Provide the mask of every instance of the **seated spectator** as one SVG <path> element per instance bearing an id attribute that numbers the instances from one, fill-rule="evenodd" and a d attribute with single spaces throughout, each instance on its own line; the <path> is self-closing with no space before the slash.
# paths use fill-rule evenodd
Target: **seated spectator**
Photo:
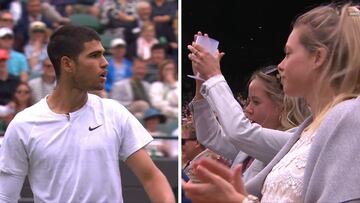
<path id="1" fill-rule="evenodd" d="M 46 24 L 40 21 L 35 21 L 31 23 L 29 33 L 30 38 L 24 49 L 26 58 L 27 58 L 30 69 L 30 79 L 41 76 L 42 70 L 44 60 L 48 58 L 47 53 L 47 48 L 48 36 Z"/>
<path id="2" fill-rule="evenodd" d="M 42 14 L 41 0 L 27 0 L 26 2 L 22 2 L 21 5 L 22 6 L 21 17 L 18 22 L 14 30 L 15 32 L 15 42 L 14 49 L 22 52 L 25 45 L 28 42 L 29 38 L 29 28 L 31 23 L 35 21 L 41 21 L 46 24 L 47 27 L 51 29 L 54 28 L 53 22 L 46 16 Z"/>
<path id="3" fill-rule="evenodd" d="M 41 4 L 41 13 L 43 14 L 49 19 L 53 22 L 53 28 L 56 28 L 62 25 L 70 23 L 70 19 L 66 16 L 68 15 L 63 15 L 57 10 L 55 5 L 49 2 L 47 2 L 44 0 L 43 0 Z"/>
<path id="4" fill-rule="evenodd" d="M 115 38 L 122 38 L 127 41 L 132 38 L 132 29 L 136 27 L 136 1 L 128 0 L 117 1 L 113 1 L 107 0 L 109 1 L 105 1 L 102 7 L 101 18 L 101 22 L 106 28 L 105 32 Z"/>
<path id="5" fill-rule="evenodd" d="M 166 157 L 170 156 L 170 147 L 166 141 L 166 140 L 160 138 L 156 139 L 157 136 L 167 136 L 166 133 L 160 131 L 159 128 L 159 124 L 167 122 L 166 121 L 166 117 L 162 114 L 156 109 L 152 108 L 149 108 L 145 113 L 143 119 L 143 124 L 145 128 L 155 139 L 145 147 L 151 157 Z"/>
<path id="6" fill-rule="evenodd" d="M 0 28 L 2 27 L 6 27 L 10 29 L 13 29 L 14 27 L 14 22 L 15 24 L 13 16 L 14 15 L 10 14 L 12 13 L 6 10 L 4 10 L 0 12 Z"/>
<path id="7" fill-rule="evenodd" d="M 3 49 L 0 49 L 0 99 L 0 105 L 8 105 L 8 104 L 12 99 L 15 92 L 17 86 L 20 81 L 19 81 L 18 77 L 15 76 L 8 72 L 7 62 L 9 58 L 9 54 L 7 50 Z"/>
<path id="8" fill-rule="evenodd" d="M 165 61 L 160 65 L 159 76 L 159 81 L 154 82 L 151 86 L 150 91 L 150 96 L 151 102 L 155 108 L 159 109 L 161 112 L 169 118 L 178 118 L 178 90 L 177 71 L 177 67 L 174 61 L 169 59 Z"/>
<path id="9" fill-rule="evenodd" d="M 54 68 L 49 58 L 48 57 L 43 61 L 42 68 L 42 73 L 41 77 L 35 78 L 29 81 L 29 86 L 30 86 L 32 90 L 32 94 L 33 102 L 35 103 L 39 101 L 47 95 L 51 93 L 55 87 L 56 85 L 56 77 Z"/>
<path id="10" fill-rule="evenodd" d="M 151 15 L 152 12 L 150 3 L 147 1 L 138 1 L 136 5 L 137 21 L 137 27 L 139 33 L 141 28 L 144 24 L 148 23 L 150 23 L 152 22 Z"/>
<path id="11" fill-rule="evenodd" d="M 61 16 L 68 17 L 71 10 L 72 5 L 76 3 L 76 0 L 46 0 L 48 2 L 45 2 L 55 7 L 56 10 Z M 44 2 L 45 0 L 43 0 L 43 4 Z"/>
<path id="12" fill-rule="evenodd" d="M 149 108 L 145 113 L 143 117 L 143 124 L 145 128 L 152 136 L 166 136 L 168 135 L 160 130 L 159 129 L 159 124 L 162 124 L 166 122 L 166 118 L 165 115 L 161 114 L 157 109 L 153 108 Z"/>
<path id="13" fill-rule="evenodd" d="M 174 38 L 175 38 L 173 29 L 172 25 L 173 21 L 176 16 L 176 5 L 172 2 L 170 2 L 166 0 L 153 0 L 155 1 L 151 1 L 152 11 L 152 20 L 155 24 L 157 37 L 164 43 L 167 43 L 171 41 L 175 41 Z"/>
<path id="14" fill-rule="evenodd" d="M 189 124 L 183 125 L 182 130 L 181 144 L 182 148 L 181 147 L 182 153 L 182 168 L 186 175 L 190 178 L 188 172 L 189 174 L 189 170 L 191 163 L 191 161 L 205 150 L 207 149 L 197 141 L 196 133 L 194 128 L 192 124 L 191 123 Z"/>
<path id="15" fill-rule="evenodd" d="M 14 110 L 13 113 L 1 118 L 0 120 L 5 122 L 5 130 L 9 124 L 13 118 L 14 118 L 17 113 L 32 105 L 31 90 L 30 86 L 25 82 L 20 82 L 16 88 L 15 93 L 13 99 L 9 102 L 13 104 L 10 104 Z"/>
<path id="16" fill-rule="evenodd" d="M 141 28 L 141 32 L 136 42 L 137 44 L 137 56 L 146 60 L 148 60 L 151 56 L 151 47 L 159 42 L 157 38 L 156 39 L 156 34 L 154 25 L 151 23 L 145 23 Z"/>
<path id="17" fill-rule="evenodd" d="M 148 72 L 146 76 L 145 75 L 145 80 L 149 82 L 149 83 L 153 83 L 153 82 L 158 80 L 159 76 L 159 65 L 165 61 L 167 57 L 166 50 L 165 46 L 161 44 L 156 44 L 152 46 L 151 51 L 151 57 L 149 61 L 148 68 Z"/>
<path id="18" fill-rule="evenodd" d="M 137 118 L 141 118 L 146 110 L 151 106 L 150 99 L 148 93 L 150 89 L 150 84 L 143 79 L 147 72 L 147 65 L 144 60 L 139 58 L 135 58 L 133 65 L 133 77 L 119 81 L 115 83 L 113 89 L 111 93 L 111 98 L 118 101 L 132 112 Z"/>
<path id="19" fill-rule="evenodd" d="M 119 38 L 116 38 L 111 41 L 110 46 L 110 51 L 111 55 L 109 58 L 108 63 L 109 63 L 108 67 L 108 71 L 107 78 L 105 84 L 105 88 L 108 93 L 112 92 L 112 87 L 115 82 L 128 78 L 130 78 L 132 74 L 132 67 L 133 65 L 131 61 L 125 57 L 126 53 L 126 43 L 123 39 Z"/>
<path id="20" fill-rule="evenodd" d="M 95 6 L 95 0 L 73 0 L 74 4 L 69 4 L 66 9 L 66 12 L 68 16 L 72 15 L 73 14 L 83 13 L 92 15 L 98 17 L 100 16 L 100 8 Z"/>
<path id="21" fill-rule="evenodd" d="M 7 61 L 7 65 L 9 73 L 20 78 L 21 81 L 27 81 L 29 76 L 28 75 L 29 68 L 28 65 L 25 55 L 21 53 L 14 50 L 13 51 L 14 39 L 14 34 L 12 30 L 6 27 L 2 27 L 4 28 L 0 28 L 0 48 L 2 49 L 6 49 L 9 53 L 10 55 L 8 60 Z"/>
<path id="22" fill-rule="evenodd" d="M 149 2 L 147 1 L 137 1 L 136 6 L 136 25 L 131 31 L 131 35 L 128 36 L 131 36 L 127 38 L 128 48 L 128 56 L 132 58 L 133 57 L 137 55 L 137 44 L 136 42 L 138 37 L 139 37 L 142 26 L 147 23 L 152 23 L 151 16 L 151 6 Z"/>

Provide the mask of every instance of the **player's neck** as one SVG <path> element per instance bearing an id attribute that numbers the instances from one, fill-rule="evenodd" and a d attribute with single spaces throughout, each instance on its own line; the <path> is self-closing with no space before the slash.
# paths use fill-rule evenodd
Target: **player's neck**
<path id="1" fill-rule="evenodd" d="M 86 91 L 80 91 L 76 89 L 67 90 L 67 89 L 57 87 L 53 92 L 47 99 L 47 104 L 48 102 L 49 107 L 53 112 L 61 114 L 66 114 L 77 111 L 78 110 L 87 102 L 88 96 Z"/>

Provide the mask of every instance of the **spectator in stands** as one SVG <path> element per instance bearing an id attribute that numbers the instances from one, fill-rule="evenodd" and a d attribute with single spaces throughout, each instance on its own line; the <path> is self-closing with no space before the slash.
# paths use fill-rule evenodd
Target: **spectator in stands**
<path id="1" fill-rule="evenodd" d="M 166 47 L 164 45 L 160 44 L 156 44 L 152 46 L 151 51 L 151 57 L 149 61 L 148 66 L 149 66 L 147 75 L 145 76 L 145 80 L 149 82 L 149 83 L 153 83 L 153 82 L 158 80 L 159 76 L 159 65 L 164 62 L 167 57 Z"/>
<path id="2" fill-rule="evenodd" d="M 159 125 L 165 123 L 166 119 L 165 115 L 161 114 L 157 109 L 153 108 L 149 108 L 144 114 L 143 118 L 143 124 L 145 128 L 155 139 L 145 147 L 151 157 L 169 157 L 170 155 L 170 147 L 167 141 L 161 138 L 157 138 L 155 137 L 168 136 L 166 133 L 161 131 L 159 127 Z"/>
<path id="3" fill-rule="evenodd" d="M 52 22 L 54 23 L 52 24 L 54 29 L 62 25 L 70 23 L 70 19 L 66 16 L 63 16 L 56 8 L 54 4 L 50 3 L 51 0 L 42 0 L 41 7 L 41 13 Z M 59 0 L 56 0 L 56 2 L 59 2 Z"/>
<path id="4" fill-rule="evenodd" d="M 92 15 L 96 17 L 99 17 L 100 15 L 100 11 L 101 7 L 97 7 L 95 3 L 96 3 L 97 0 L 74 0 L 74 2 L 73 4 L 69 4 L 66 8 L 66 12 L 68 16 L 70 16 L 74 14 L 80 14 L 80 13 Z"/>
<path id="5" fill-rule="evenodd" d="M 112 1 L 108 0 L 103 4 L 101 18 L 101 23 L 106 26 L 105 32 L 109 34 L 114 38 L 122 38 L 130 42 L 129 38 L 130 39 L 134 39 L 132 31 L 136 26 L 136 1 L 127 0 L 117 1 Z"/>
<path id="6" fill-rule="evenodd" d="M 26 108 L 31 106 L 33 104 L 31 94 L 31 89 L 27 82 L 20 82 L 16 88 L 15 93 L 11 101 L 10 100 L 11 105 L 14 110 L 14 112 L 9 115 L 5 117 L 6 124 L 8 125 L 18 112 L 22 111 Z"/>
<path id="7" fill-rule="evenodd" d="M 183 163 L 182 167 L 183 169 L 187 168 L 190 164 L 191 160 L 192 160 L 198 155 L 206 149 L 201 143 L 197 141 L 196 133 L 195 129 L 192 124 L 188 124 L 182 127 L 182 135 L 181 139 L 182 153 L 182 161 Z"/>
<path id="8" fill-rule="evenodd" d="M 76 3 L 76 0 L 42 0 L 49 4 L 53 5 L 57 11 L 61 16 L 68 17 L 70 13 L 69 10 L 71 10 L 72 5 Z"/>
<path id="9" fill-rule="evenodd" d="M 220 53 L 215 57 L 196 44 L 187 46 L 192 53 L 188 57 L 197 64 L 195 68 L 206 81 L 202 86 L 203 96 L 210 102 L 212 108 L 216 113 L 228 139 L 236 146 L 269 162 L 266 168 L 247 184 L 245 189 L 241 179 L 241 167 L 233 172 L 210 161 L 204 160 L 197 165 L 197 173 L 199 178 L 208 184 L 198 185 L 190 183 L 182 185 L 186 192 L 196 202 L 231 202 L 246 202 L 250 201 L 277 202 L 357 202 L 360 198 L 359 171 L 360 159 L 348 158 L 358 153 L 360 124 L 360 61 L 358 55 L 360 51 L 360 12 L 358 4 L 343 3 L 339 5 L 329 4 L 316 7 L 298 17 L 295 21 L 285 47 L 285 57 L 278 66 L 285 94 L 291 96 L 304 97 L 311 110 L 311 116 L 302 123 L 291 135 L 289 140 L 282 141 L 277 139 L 279 134 L 284 132 L 253 126 L 245 121 L 242 110 L 235 100 L 220 70 L 220 58 L 224 53 Z M 277 148 L 272 144 L 277 143 Z"/>
<path id="10" fill-rule="evenodd" d="M 137 55 L 137 38 L 139 37 L 142 26 L 147 23 L 151 23 L 152 22 L 151 15 L 151 6 L 149 2 L 147 1 L 137 1 L 136 6 L 136 25 L 132 30 L 132 35 L 129 36 L 132 38 L 127 38 L 128 45 L 128 55 L 132 57 Z"/>
<path id="11" fill-rule="evenodd" d="M 175 38 L 173 27 L 172 28 L 174 17 L 175 19 L 176 11 L 176 6 L 173 2 L 169 2 L 166 0 L 153 0 L 155 1 L 151 1 L 152 11 L 152 20 L 155 24 L 156 30 L 156 35 L 160 41 L 161 42 L 165 44 L 167 44 L 171 41 L 176 41 Z"/>
<path id="12" fill-rule="evenodd" d="M 4 49 L 0 49 L 0 99 L 0 105 L 8 105 L 8 104 L 12 99 L 14 95 L 17 86 L 20 81 L 19 81 L 18 77 L 15 76 L 8 72 L 7 62 L 10 56 L 9 55 L 8 51 Z"/>
<path id="13" fill-rule="evenodd" d="M 0 127 L 1 125 L 4 131 L 17 113 L 32 105 L 31 90 L 29 86 L 26 82 L 20 82 L 16 88 L 15 93 L 12 99 L 7 106 L 10 106 L 11 110 L 11 113 L 1 118 L 0 119 L 2 121 L 4 121 L 3 125 L 0 124 Z"/>
<path id="14" fill-rule="evenodd" d="M 47 25 L 45 26 L 51 29 L 54 27 L 52 22 L 49 18 L 42 14 L 41 1 L 39 0 L 27 0 L 26 2 L 22 2 L 22 10 L 21 17 L 16 26 L 14 30 L 15 32 L 15 37 L 16 41 L 15 42 L 14 49 L 18 51 L 23 51 L 24 46 L 28 42 L 29 38 L 29 28 L 31 23 L 35 21 L 41 21 Z"/>
<path id="15" fill-rule="evenodd" d="M 55 31 L 51 37 L 48 46 L 48 53 L 54 67 L 58 81 L 57 86 L 52 94 L 31 107 L 19 113 L 10 124 L 5 134 L 5 138 L 0 149 L 0 201 L 17 202 L 26 176 L 28 175 L 30 183 L 36 202 L 123 202 L 119 166 L 119 160 L 123 160 L 140 180 L 151 201 L 160 202 L 175 203 L 174 195 L 168 182 L 163 174 L 155 165 L 144 149 L 145 145 L 153 139 L 138 121 L 120 104 L 113 100 L 103 99 L 95 95 L 88 94 L 88 90 L 102 90 L 104 87 L 107 63 L 99 35 L 93 30 L 89 28 L 69 25 L 65 25 Z"/>
<path id="16" fill-rule="evenodd" d="M 14 39 L 14 35 L 12 30 L 6 27 L 2 27 L 4 28 L 0 28 L 0 48 L 3 49 L 7 49 L 10 54 L 9 58 L 7 61 L 8 70 L 11 74 L 16 76 L 20 78 L 21 81 L 27 81 L 29 77 L 28 73 L 29 69 L 27 61 L 25 55 L 21 53 L 14 50 L 13 49 Z"/>
<path id="17" fill-rule="evenodd" d="M 13 101 L 15 103 L 15 107 L 16 113 L 17 113 L 23 110 L 28 107 L 30 107 L 33 103 L 33 101 L 31 95 L 31 89 L 27 82 L 20 82 L 17 87 L 15 93 Z"/>
<path id="18" fill-rule="evenodd" d="M 121 38 L 116 38 L 111 41 L 110 46 L 110 51 L 111 55 L 109 59 L 109 62 L 107 78 L 105 85 L 105 88 L 108 93 L 112 92 L 112 87 L 114 83 L 130 77 L 132 76 L 132 65 L 133 67 L 132 61 L 131 61 L 125 57 L 126 53 L 126 42 Z"/>
<path id="19" fill-rule="evenodd" d="M 136 42 L 137 52 L 137 56 L 147 60 L 151 57 L 151 47 L 159 42 L 157 38 L 156 39 L 156 34 L 154 25 L 151 23 L 145 23 L 141 28 L 140 36 L 138 37 Z"/>
<path id="20" fill-rule="evenodd" d="M 137 25 L 138 31 L 135 33 L 139 33 L 141 29 L 142 26 L 147 23 L 151 23 L 152 22 L 151 15 L 152 12 L 150 3 L 147 1 L 138 1 L 136 5 L 137 21 Z"/>
<path id="21" fill-rule="evenodd" d="M 164 124 L 166 121 L 166 116 L 162 114 L 161 113 L 161 112 L 154 108 L 150 108 L 144 113 L 143 120 L 143 124 L 145 128 L 152 136 L 167 136 L 167 134 L 159 129 L 159 125 L 162 124 Z"/>
<path id="22" fill-rule="evenodd" d="M 133 77 L 119 81 L 115 83 L 113 89 L 111 93 L 111 98 L 117 100 L 139 119 L 143 116 L 145 111 L 151 106 L 149 94 L 150 88 L 150 84 L 146 81 L 143 80 L 143 79 L 147 72 L 147 62 L 140 58 L 134 58 L 133 65 Z"/>
<path id="23" fill-rule="evenodd" d="M 42 72 L 42 68 L 44 60 L 48 58 L 47 54 L 48 32 L 46 25 L 46 24 L 40 21 L 35 21 L 31 23 L 29 33 L 30 38 L 28 42 L 25 46 L 24 50 L 26 58 L 27 58 L 30 69 L 30 71 L 29 75 L 30 79 L 35 78 L 41 76 Z"/>
<path id="24" fill-rule="evenodd" d="M 161 113 L 165 115 L 169 118 L 178 118 L 178 90 L 177 71 L 177 67 L 174 61 L 170 59 L 166 59 L 160 66 L 159 75 L 159 81 L 152 83 L 150 90 L 150 96 L 151 102 L 155 108 L 159 109 Z"/>
<path id="25" fill-rule="evenodd" d="M 11 14 L 12 13 L 6 10 L 2 10 L 4 11 L 0 11 L 0 28 L 5 27 L 6 27 L 12 30 L 14 27 L 14 22 L 13 15 Z"/>
<path id="26" fill-rule="evenodd" d="M 56 85 L 56 77 L 54 68 L 49 58 L 48 57 L 43 61 L 42 68 L 42 73 L 41 77 L 38 77 L 33 79 L 29 81 L 29 87 L 30 85 L 32 92 L 31 90 L 33 101 L 33 103 L 36 103 L 49 94 L 53 91 Z"/>

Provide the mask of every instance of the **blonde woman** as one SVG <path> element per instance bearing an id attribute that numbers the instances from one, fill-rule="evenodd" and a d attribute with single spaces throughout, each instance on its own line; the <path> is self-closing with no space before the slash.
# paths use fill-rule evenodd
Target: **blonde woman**
<path id="1" fill-rule="evenodd" d="M 246 192 L 242 185 L 239 175 L 240 169 L 235 170 L 235 176 L 229 171 L 209 161 L 202 161 L 197 168 L 197 175 L 206 183 L 201 185 L 189 183 L 183 185 L 187 195 L 195 202 L 255 202 L 259 200 L 267 202 L 355 202 L 360 200 L 360 176 L 359 172 L 360 160 L 357 155 L 360 142 L 359 136 L 360 126 L 360 60 L 358 56 L 360 49 L 360 12 L 357 6 L 346 4 L 339 7 L 332 5 L 319 6 L 298 17 L 288 38 L 285 48 L 285 59 L 278 65 L 281 76 L 285 94 L 292 96 L 304 97 L 311 110 L 311 116 L 302 123 L 287 142 L 276 149 L 268 150 L 275 153 L 267 156 L 272 161 L 256 177 L 246 184 Z M 206 81 L 202 86 L 202 93 L 217 113 L 225 133 L 235 146 L 241 147 L 248 154 L 260 153 L 250 147 L 258 146 L 248 138 L 259 135 L 256 142 L 264 148 L 268 147 L 267 138 L 282 132 L 259 128 L 247 132 L 239 126 L 245 122 L 237 118 L 242 112 L 229 95 L 229 89 L 220 71 L 219 59 L 223 54 L 213 57 L 198 45 L 188 47 L 192 53 L 188 57 L 197 64 L 196 69 Z"/>
<path id="2" fill-rule="evenodd" d="M 279 77 L 279 73 L 276 66 L 268 66 L 253 73 L 249 81 L 248 90 L 248 97 L 246 106 L 244 109 L 247 121 L 252 124 L 247 126 L 254 128 L 259 125 L 264 128 L 286 131 L 291 129 L 297 126 L 304 121 L 305 117 L 310 115 L 302 99 L 290 98 L 284 95 Z M 195 121 L 199 140 L 202 144 L 216 152 L 232 162 L 232 168 L 242 163 L 243 165 L 243 178 L 245 183 L 259 173 L 266 165 L 269 161 L 265 159 L 257 159 L 243 152 L 241 148 L 234 147 L 228 139 L 224 139 L 225 135 L 221 126 L 217 121 L 217 119 L 209 106 L 208 102 L 204 100 L 199 90 L 200 82 L 197 82 L 197 89 L 195 98 L 190 105 Z M 284 143 L 291 137 L 287 134 L 281 134 L 277 139 L 277 143 Z M 259 151 L 264 149 L 258 148 Z"/>
<path id="3" fill-rule="evenodd" d="M 30 38 L 24 48 L 25 55 L 28 61 L 28 63 L 30 67 L 30 79 L 37 77 L 40 77 L 43 72 L 42 69 L 43 62 L 48 58 L 47 51 L 48 36 L 48 32 L 49 32 L 46 26 L 46 24 L 40 21 L 35 21 L 30 24 L 29 34 Z"/>

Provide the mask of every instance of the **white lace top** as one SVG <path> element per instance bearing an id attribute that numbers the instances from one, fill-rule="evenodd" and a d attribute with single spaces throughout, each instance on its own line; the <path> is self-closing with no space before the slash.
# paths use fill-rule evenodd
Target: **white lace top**
<path id="1" fill-rule="evenodd" d="M 301 196 L 303 189 L 303 180 L 307 158 L 315 133 L 311 134 L 304 132 L 300 138 L 294 145 L 286 155 L 275 165 L 265 180 L 264 185 L 262 189 L 262 197 L 261 202 L 301 202 Z"/>

